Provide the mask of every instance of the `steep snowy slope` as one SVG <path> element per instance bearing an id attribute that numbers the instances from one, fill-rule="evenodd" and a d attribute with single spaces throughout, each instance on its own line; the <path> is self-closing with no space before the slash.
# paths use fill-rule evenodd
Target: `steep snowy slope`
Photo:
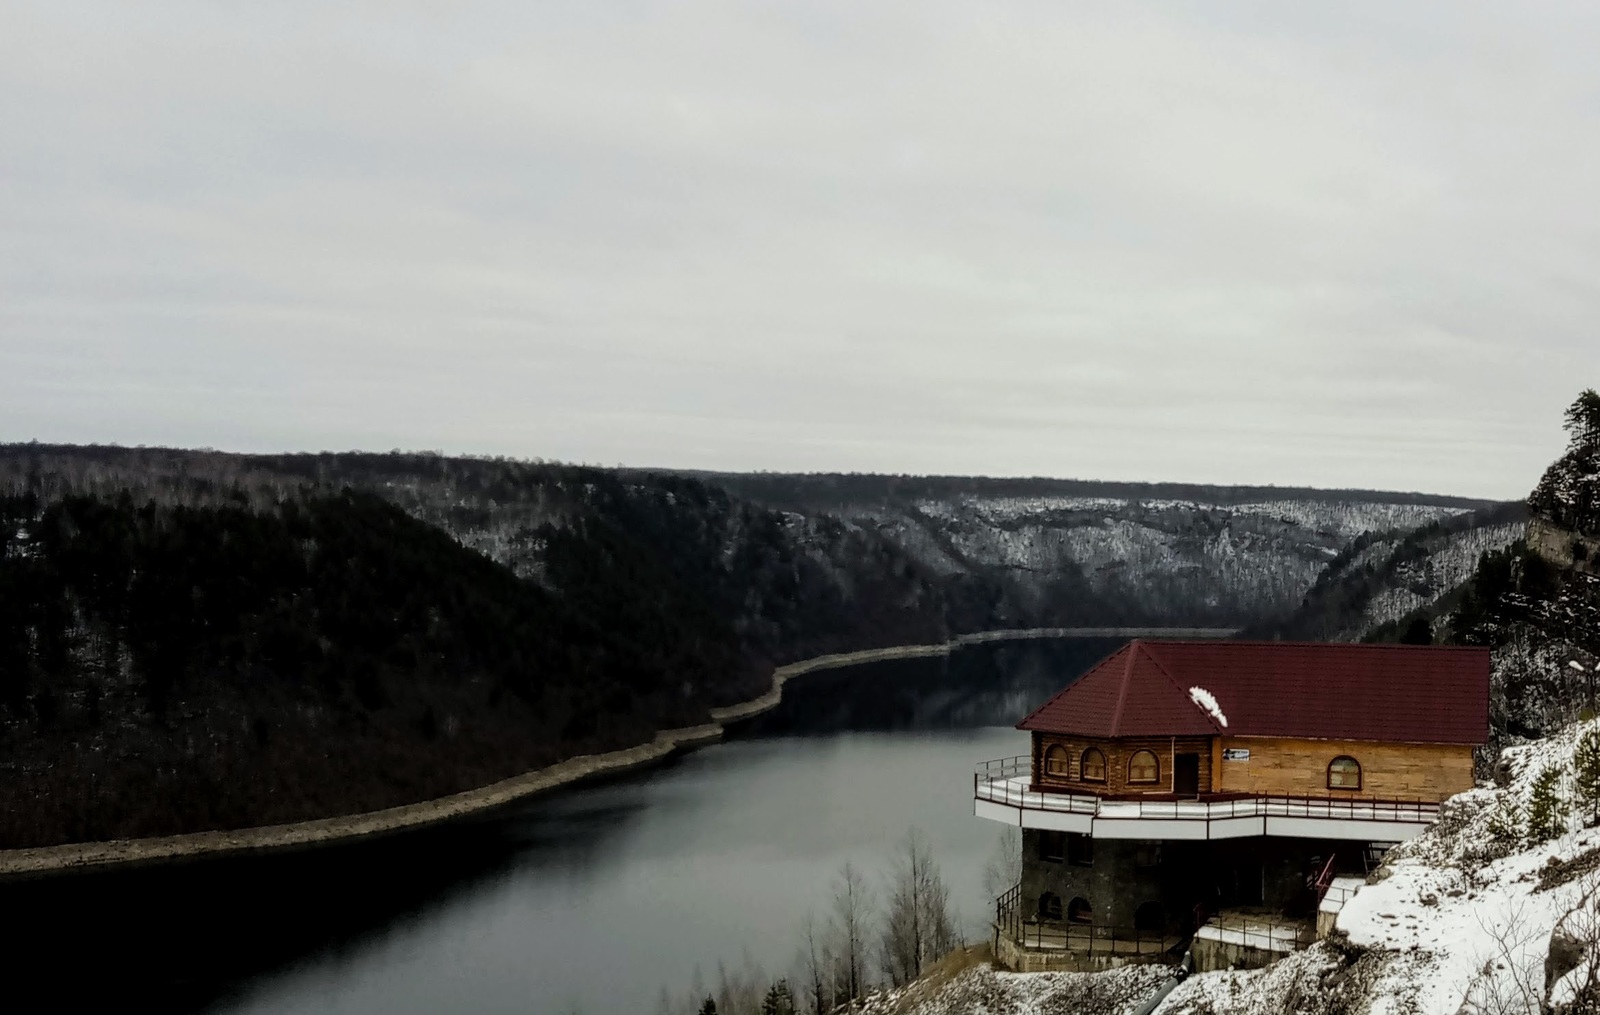
<path id="1" fill-rule="evenodd" d="M 1483 554 L 1503 549 L 1522 537 L 1527 513 L 1521 504 L 1507 504 L 1430 520 L 1416 529 L 1376 529 L 1356 536 L 1323 568 L 1290 616 L 1256 629 L 1259 635 L 1316 640 L 1357 640 L 1393 631 L 1418 611 L 1430 618 L 1446 609 L 1456 591 L 1471 578 Z"/>
<path id="2" fill-rule="evenodd" d="M 1262 1012 L 1435 1013 L 1538 1013 L 1545 1004 L 1589 1013 L 1600 1000 L 1600 832 L 1574 781 L 1574 755 L 1581 738 L 1600 735 L 1596 722 L 1572 726 L 1555 737 L 1506 750 L 1501 766 L 1507 785 L 1470 791 L 1449 800 L 1439 823 L 1419 838 L 1391 850 L 1382 869 L 1343 908 L 1331 940 L 1263 971 L 1210 973 L 1189 978 L 1159 1009 L 1161 1015 L 1227 1015 Z M 1554 798 L 1568 813 L 1553 816 L 1554 836 L 1530 834 L 1537 784 L 1545 771 L 1556 772 Z"/>

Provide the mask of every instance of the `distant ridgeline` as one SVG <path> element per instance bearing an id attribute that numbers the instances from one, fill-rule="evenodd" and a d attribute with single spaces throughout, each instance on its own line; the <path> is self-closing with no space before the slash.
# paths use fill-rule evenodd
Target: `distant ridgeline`
<path id="1" fill-rule="evenodd" d="M 1049 481 L 843 477 L 856 500 L 832 509 L 796 503 L 842 477 L 745 477 L 736 493 L 694 476 L 397 453 L 242 456 L 211 451 L 0 445 L 0 848 L 266 824 L 382 808 L 476 787 L 568 757 L 641 743 L 659 729 L 705 722 L 709 710 L 765 691 L 772 664 L 834 651 L 943 641 L 952 634 L 999 628 L 1133 624 L 1238 626 L 1296 605 L 1327 562 L 1365 534 L 1452 525 L 1485 503 L 1414 495 L 1106 486 Z"/>

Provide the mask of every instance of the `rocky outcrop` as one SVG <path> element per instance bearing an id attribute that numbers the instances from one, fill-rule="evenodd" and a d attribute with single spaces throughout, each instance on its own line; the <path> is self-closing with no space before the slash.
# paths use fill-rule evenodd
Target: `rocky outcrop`
<path id="1" fill-rule="evenodd" d="M 1546 517 L 1534 516 L 1528 523 L 1526 535 L 1527 544 L 1530 550 L 1546 561 L 1561 568 L 1600 576 L 1600 536 L 1586 535 L 1561 526 Z"/>

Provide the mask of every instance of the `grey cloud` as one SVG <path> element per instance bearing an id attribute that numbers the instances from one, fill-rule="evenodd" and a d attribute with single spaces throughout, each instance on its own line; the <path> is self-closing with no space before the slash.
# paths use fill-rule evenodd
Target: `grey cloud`
<path id="1" fill-rule="evenodd" d="M 1600 366 L 1593 329 L 1600 217 L 1589 194 L 1600 157 L 1592 12 L 1577 6 L 1174 4 L 1151 6 L 773 3 L 196 5 L 12 4 L 0 38 L 0 436 L 207 445 L 253 449 L 396 446 L 692 467 L 969 472 L 1372 486 L 1519 497 L 1560 447 L 1559 410 Z"/>

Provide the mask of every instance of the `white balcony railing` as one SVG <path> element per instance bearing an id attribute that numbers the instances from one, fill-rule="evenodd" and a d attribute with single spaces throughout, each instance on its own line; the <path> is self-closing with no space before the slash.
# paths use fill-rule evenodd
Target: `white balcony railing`
<path id="1" fill-rule="evenodd" d="M 1176 799 L 1170 796 L 1147 798 L 1132 796 L 1117 798 L 1053 789 L 1038 791 L 1031 786 L 1031 758 L 1024 756 L 981 763 L 974 774 L 975 800 L 1032 811 L 1087 815 L 1099 819 L 1185 821 L 1213 821 L 1236 818 L 1297 818 L 1418 824 L 1429 824 L 1438 817 L 1439 803 L 1430 801 L 1265 794 L 1202 794 L 1195 798 Z"/>

